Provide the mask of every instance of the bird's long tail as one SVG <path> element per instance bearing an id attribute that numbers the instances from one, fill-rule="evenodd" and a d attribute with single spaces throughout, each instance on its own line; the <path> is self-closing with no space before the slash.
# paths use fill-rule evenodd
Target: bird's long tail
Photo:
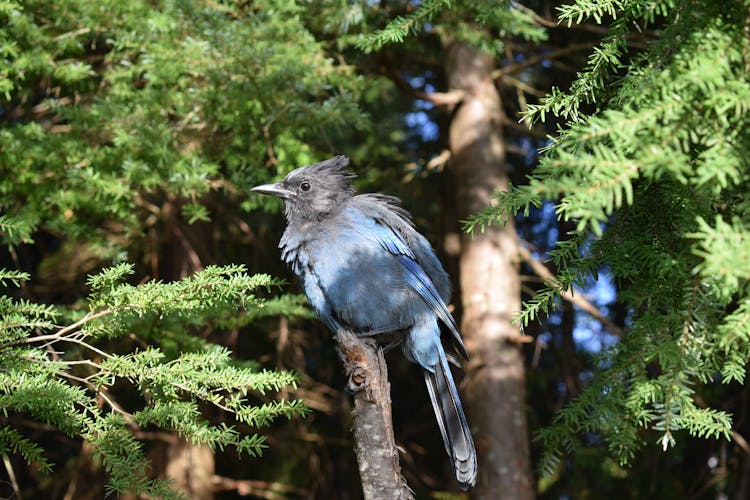
<path id="1" fill-rule="evenodd" d="M 432 404 L 445 446 L 446 451 L 454 467 L 456 478 L 462 490 L 466 490 L 475 484 L 477 473 L 477 463 L 475 447 L 451 372 L 445 354 L 441 352 L 440 360 L 434 367 L 434 371 L 424 370 L 424 376 Z"/>

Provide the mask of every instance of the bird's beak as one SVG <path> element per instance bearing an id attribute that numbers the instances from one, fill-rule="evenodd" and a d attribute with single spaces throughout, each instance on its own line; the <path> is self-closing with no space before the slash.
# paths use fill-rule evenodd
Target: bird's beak
<path id="1" fill-rule="evenodd" d="M 285 199 L 291 198 L 294 194 L 294 192 L 283 187 L 281 183 L 275 183 L 273 184 L 266 184 L 253 187 L 251 191 L 263 194 L 272 195 L 280 198 Z"/>

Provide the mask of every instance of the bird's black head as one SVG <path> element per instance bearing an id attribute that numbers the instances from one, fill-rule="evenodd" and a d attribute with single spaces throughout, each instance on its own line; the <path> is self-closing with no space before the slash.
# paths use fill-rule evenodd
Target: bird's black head
<path id="1" fill-rule="evenodd" d="M 324 218 L 338 207 L 346 200 L 354 195 L 352 180 L 356 175 L 345 170 L 349 164 L 349 160 L 346 156 L 340 155 L 316 164 L 308 165 L 298 168 L 288 174 L 284 180 L 277 183 L 257 186 L 250 191 L 276 196 L 284 200 L 286 217 L 289 222 L 315 220 L 320 220 Z"/>

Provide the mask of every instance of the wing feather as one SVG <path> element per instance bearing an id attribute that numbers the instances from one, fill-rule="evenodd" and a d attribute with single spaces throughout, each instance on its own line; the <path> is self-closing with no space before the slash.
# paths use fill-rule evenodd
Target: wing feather
<path id="1" fill-rule="evenodd" d="M 418 234 L 411 224 L 406 211 L 396 206 L 399 211 L 394 211 L 393 198 L 380 195 L 362 195 L 354 198 L 372 205 L 360 208 L 356 206 L 352 209 L 359 211 L 357 221 L 367 221 L 367 230 L 361 233 L 370 235 L 386 250 L 397 258 L 409 286 L 417 292 L 438 318 L 451 332 L 459 355 L 468 360 L 468 355 L 464 346 L 459 329 L 445 302 L 445 291 L 441 294 L 436 287 L 434 282 L 421 265 L 419 260 L 426 260 L 433 266 L 440 264 L 424 238 Z M 440 278 L 446 275 L 440 267 Z"/>

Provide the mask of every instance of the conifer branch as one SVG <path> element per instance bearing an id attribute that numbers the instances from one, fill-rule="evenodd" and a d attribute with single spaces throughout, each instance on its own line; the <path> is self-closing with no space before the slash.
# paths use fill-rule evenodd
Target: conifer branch
<path id="1" fill-rule="evenodd" d="M 388 43 L 395 43 L 403 41 L 406 37 L 420 29 L 438 13 L 444 9 L 450 6 L 450 0 L 425 0 L 419 4 L 419 6 L 406 16 L 399 16 L 392 20 L 382 29 L 366 37 L 361 38 L 357 43 L 358 48 L 368 51 L 376 50 Z"/>
<path id="2" fill-rule="evenodd" d="M 559 271 L 554 278 L 541 263 L 525 258 L 547 285 L 526 303 L 518 317 L 524 324 L 549 308 L 557 297 L 574 301 L 565 295 L 574 283 L 579 283 L 605 267 L 619 285 L 618 300 L 633 313 L 626 335 L 598 355 L 600 371 L 539 435 L 547 448 L 542 464 L 546 476 L 558 469 L 561 457 L 577 448 L 579 434 L 591 431 L 605 438 L 610 451 L 625 465 L 634 458 L 644 428 L 658 435 L 652 439 L 667 449 L 683 430 L 694 436 L 731 438 L 732 418 L 726 411 L 697 405 L 696 392 L 713 383 L 719 370 L 723 383 L 745 380 L 750 349 L 750 262 L 746 199 L 748 180 L 746 152 L 748 121 L 750 90 L 746 68 L 748 50 L 746 1 L 721 5 L 707 1 L 688 8 L 684 2 L 657 2 L 576 0 L 561 8 L 561 19 L 570 23 L 616 15 L 605 38 L 588 58 L 588 65 L 566 93 L 556 89 L 540 104 L 529 104 L 526 118 L 553 114 L 569 123 L 546 149 L 528 184 L 494 195 L 496 203 L 469 220 L 465 226 L 476 231 L 547 203 L 554 203 L 557 216 L 575 223 L 575 230 L 550 253 Z M 668 20 L 642 56 L 625 55 L 634 30 L 651 25 L 657 17 Z M 596 105 L 595 112 L 582 111 L 585 103 Z M 627 72 L 615 77 L 626 63 Z"/>
<path id="3" fill-rule="evenodd" d="M 118 265 L 88 279 L 93 292 L 89 300 L 90 312 L 65 327 L 52 325 L 55 310 L 2 297 L 4 308 L 15 307 L 13 321 L 0 323 L 0 357 L 14 369 L 0 371 L 0 391 L 6 412 L 23 412 L 73 436 L 80 436 L 91 445 L 110 475 L 109 488 L 116 492 L 146 493 L 161 498 L 176 497 L 163 482 L 146 480 L 147 461 L 136 438 L 146 425 L 178 433 L 197 444 L 206 444 L 213 448 L 235 447 L 238 452 L 258 455 L 264 447 L 262 436 L 243 436 L 235 426 L 225 423 L 214 425 L 200 418 L 199 404 L 210 403 L 238 422 L 257 427 L 266 425 L 277 418 L 305 415 L 308 410 L 300 401 L 271 401 L 259 406 L 252 405 L 246 397 L 252 390 L 261 394 L 296 386 L 297 378 L 294 373 L 265 371 L 236 366 L 231 360 L 229 351 L 191 336 L 189 332 L 197 321 L 218 323 L 241 308 L 259 309 L 264 303 L 252 293 L 257 287 L 274 285 L 277 281 L 263 275 L 247 276 L 241 266 L 209 267 L 189 278 L 173 283 L 148 282 L 135 287 L 118 281 L 133 270 L 131 265 Z M 171 359 L 156 345 L 150 345 L 143 351 L 123 355 L 107 351 L 93 344 L 98 337 L 129 337 L 133 331 L 160 330 L 156 319 L 169 322 L 172 342 L 178 339 L 184 347 L 180 354 Z M 28 462 L 47 468 L 42 451 L 11 431 L 0 430 L 0 446 L 21 451 Z M 117 392 L 125 383 L 142 393 L 142 408 L 126 410 L 117 400 Z"/>

